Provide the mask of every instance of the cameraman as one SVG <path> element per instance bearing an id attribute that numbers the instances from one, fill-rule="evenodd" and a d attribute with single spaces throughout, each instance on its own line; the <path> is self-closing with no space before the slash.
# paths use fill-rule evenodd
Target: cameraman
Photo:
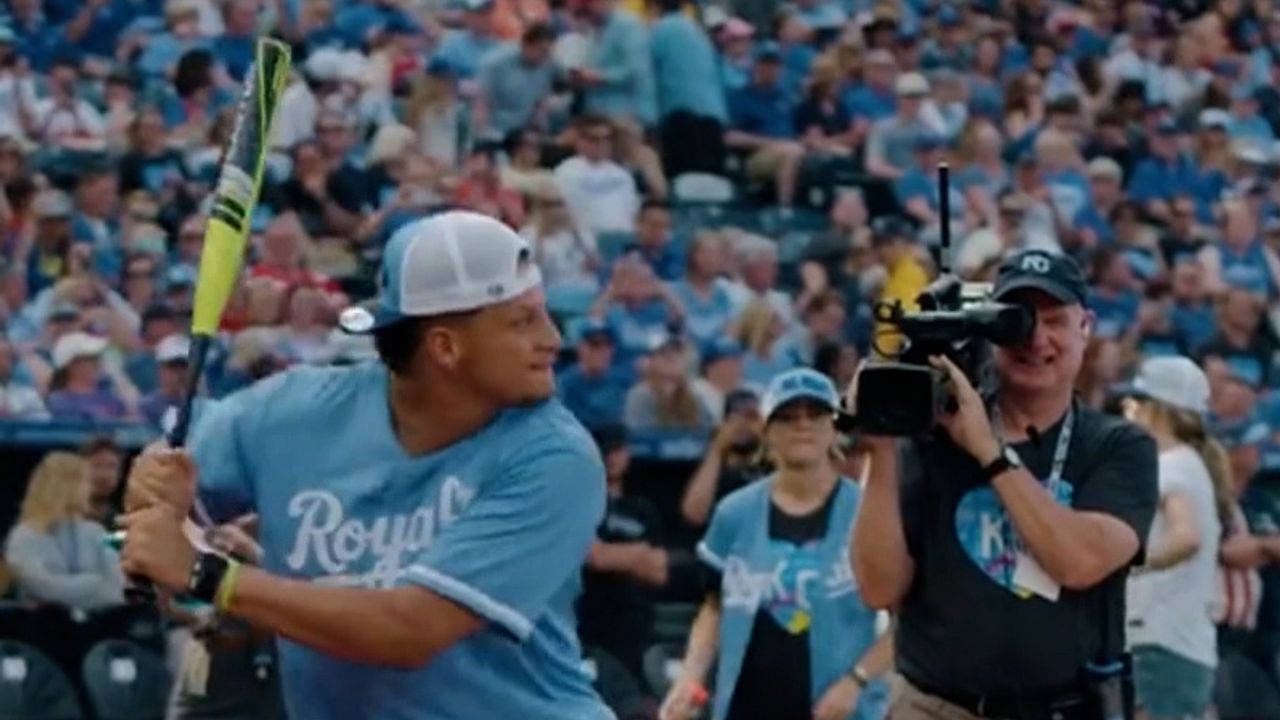
<path id="1" fill-rule="evenodd" d="M 1092 410 L 1073 400 L 1073 388 L 1093 321 L 1085 307 L 1086 285 L 1077 264 L 1065 256 L 1030 249 L 1003 262 L 994 285 L 994 300 L 1032 307 L 1037 320 L 1033 338 L 1018 348 L 994 348 L 994 368 L 1002 386 L 989 409 L 965 376 L 949 359 L 933 357 L 934 368 L 948 376 L 955 407 L 934 435 L 916 440 L 866 437 L 871 458 L 866 489 L 851 545 L 852 562 L 865 602 L 876 608 L 897 608 L 898 677 L 890 703 L 893 720 L 1000 718 L 1011 720 L 1099 720 L 1116 716 L 1126 673 L 1116 668 L 1123 648 L 1124 594 L 1127 567 L 1139 561 L 1157 503 L 1156 452 L 1153 440 L 1130 423 Z"/>

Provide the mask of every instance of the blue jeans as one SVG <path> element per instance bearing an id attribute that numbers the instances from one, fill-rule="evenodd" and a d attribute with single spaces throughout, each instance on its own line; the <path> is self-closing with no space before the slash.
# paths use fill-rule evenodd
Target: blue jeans
<path id="1" fill-rule="evenodd" d="M 1215 675 L 1214 669 L 1156 645 L 1136 646 L 1132 652 L 1137 706 L 1154 720 L 1198 720 L 1206 715 L 1211 703 Z"/>

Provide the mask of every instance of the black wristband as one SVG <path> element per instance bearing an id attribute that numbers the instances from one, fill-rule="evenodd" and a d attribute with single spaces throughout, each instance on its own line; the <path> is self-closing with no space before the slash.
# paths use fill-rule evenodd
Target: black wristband
<path id="1" fill-rule="evenodd" d="M 211 604 L 215 601 L 218 590 L 230 564 L 226 558 L 213 553 L 198 552 L 194 561 L 186 593 L 189 597 Z"/>

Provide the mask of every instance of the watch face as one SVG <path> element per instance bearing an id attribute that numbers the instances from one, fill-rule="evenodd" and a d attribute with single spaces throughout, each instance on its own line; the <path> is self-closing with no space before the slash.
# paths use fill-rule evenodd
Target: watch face
<path id="1" fill-rule="evenodd" d="M 1005 446 L 1003 453 L 1004 458 L 1012 465 L 1015 467 L 1022 467 L 1022 463 L 1020 457 L 1014 449 L 1010 446 Z"/>

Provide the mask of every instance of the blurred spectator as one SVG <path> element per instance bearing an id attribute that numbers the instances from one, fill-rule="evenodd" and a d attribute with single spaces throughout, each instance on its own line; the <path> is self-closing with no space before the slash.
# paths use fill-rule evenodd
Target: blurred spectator
<path id="1" fill-rule="evenodd" d="M 937 135 L 940 129 L 926 122 L 922 113 L 925 101 L 930 91 L 928 80 L 918 73 L 909 72 L 898 76 L 894 85 L 896 105 L 894 114 L 876 121 L 872 125 L 867 139 L 865 160 L 867 172 L 875 177 L 895 182 L 916 164 L 914 154 L 919 137 Z"/>
<path id="2" fill-rule="evenodd" d="M 736 316 L 740 316 L 753 301 L 762 300 L 772 309 L 786 330 L 794 321 L 794 310 L 791 296 L 785 291 L 777 287 L 779 267 L 778 251 L 776 243 L 758 235 L 743 234 L 736 237 L 732 244 L 736 249 L 739 276 L 727 284 Z"/>
<path id="3" fill-rule="evenodd" d="M 685 261 L 678 249 L 672 246 L 671 228 L 672 222 L 670 210 L 660 202 L 651 200 L 642 203 L 638 212 L 635 225 L 635 243 L 623 251 L 636 253 L 642 261 L 648 264 L 659 279 L 668 282 L 679 280 L 685 268 Z"/>
<path id="4" fill-rule="evenodd" d="M 1205 267 L 1207 286 L 1210 292 L 1219 293 L 1230 287 L 1243 289 L 1256 294 L 1263 301 L 1274 299 L 1280 292 L 1280 260 L 1274 251 L 1262 244 L 1257 219 L 1245 203 L 1236 200 L 1222 203 L 1221 244 L 1205 245 L 1199 256 Z"/>
<path id="5" fill-rule="evenodd" d="M 434 57 L 447 63 L 461 79 L 468 80 L 476 75 L 487 55 L 502 46 L 502 41 L 495 34 L 493 24 L 494 0 L 467 0 L 462 6 L 460 27 L 446 32 Z"/>
<path id="6" fill-rule="evenodd" d="M 708 431 L 714 426 L 714 416 L 699 400 L 685 371 L 686 347 L 677 336 L 658 334 L 651 338 L 649 353 L 643 358 L 640 380 L 628 391 L 625 402 L 624 419 L 626 427 L 633 431 L 665 430 Z"/>
<path id="7" fill-rule="evenodd" d="M 100 359 L 108 344 L 101 338 L 81 332 L 72 332 L 60 338 L 53 348 L 53 375 L 49 385 L 48 407 L 53 418 L 58 420 L 110 422 L 131 419 L 134 415 L 103 373 Z"/>
<path id="8" fill-rule="evenodd" d="M 837 291 L 825 289 L 814 294 L 803 307 L 801 313 L 801 324 L 797 326 L 787 340 L 787 349 L 793 355 L 796 365 L 813 367 L 818 349 L 830 343 L 840 343 L 846 323 L 846 299 Z"/>
<path id="9" fill-rule="evenodd" d="M 684 11 L 684 3 L 679 0 L 650 0 L 661 10 L 662 16 L 651 28 L 650 41 L 659 120 L 663 164 L 672 178 L 686 172 L 722 173 L 724 164 L 723 131 L 729 120 L 727 102 L 720 80 L 719 62 L 709 36 Z"/>
<path id="10" fill-rule="evenodd" d="M 555 35 L 548 25 L 534 24 L 526 29 L 519 45 L 503 47 L 483 59 L 478 78 L 479 89 L 474 106 L 474 130 L 477 137 L 494 140 L 505 138 L 511 133 L 525 128 L 550 129 L 551 113 L 558 72 L 549 55 Z"/>
<path id="11" fill-rule="evenodd" d="M 199 36 L 199 11 L 196 4 L 190 0 L 176 0 L 167 3 L 165 7 L 165 31 L 144 38 L 142 51 L 136 61 L 136 67 L 147 76 L 160 77 L 167 76 L 177 64 L 179 59 L 190 50 L 208 47 L 208 39 Z"/>
<path id="12" fill-rule="evenodd" d="M 928 277 L 920 261 L 910 225 L 902 218 L 887 217 L 879 220 L 873 228 L 872 244 L 879 263 L 886 269 L 886 278 L 877 303 L 899 304 L 904 311 L 918 310 L 917 298 L 927 285 Z M 902 340 L 896 330 L 886 324 L 878 323 L 873 336 L 873 349 L 877 355 L 892 355 L 897 352 Z"/>
<path id="13" fill-rule="evenodd" d="M 37 100 L 28 121 L 27 131 L 32 140 L 47 147 L 71 150 L 99 150 L 104 148 L 106 126 L 102 115 L 86 100 L 79 97 L 78 88 L 80 73 L 78 64 L 70 58 L 60 57 L 55 59 L 49 71 L 48 96 Z"/>
<path id="14" fill-rule="evenodd" d="M 634 230 L 634 218 L 640 203 L 635 178 L 609 156 L 615 139 L 613 126 L 604 117 L 589 115 L 579 118 L 573 129 L 575 154 L 558 165 L 554 172 L 556 182 L 577 225 L 594 232 L 623 231 L 628 232 Z M 596 0 L 603 3 L 611 0 Z"/>
<path id="15" fill-rule="evenodd" d="M 1125 255 L 1112 248 L 1103 247 L 1094 253 L 1091 264 L 1092 274 L 1090 280 L 1091 292 L 1088 303 L 1096 318 L 1093 331 L 1099 338 L 1115 340 L 1131 340 L 1138 329 L 1137 322 L 1141 297 L 1135 290 L 1137 284 L 1131 272 L 1129 263 Z"/>
<path id="16" fill-rule="evenodd" d="M 1263 331 L 1262 303 L 1257 297 L 1242 289 L 1233 289 L 1218 297 L 1215 327 L 1218 331 L 1199 347 L 1200 357 L 1218 357 L 1227 362 L 1236 374 L 1258 387 L 1266 385 L 1271 379 L 1271 358 L 1277 347 L 1274 337 Z"/>
<path id="17" fill-rule="evenodd" d="M 67 265 L 72 236 L 72 218 L 74 209 L 70 200 L 64 193 L 54 190 L 48 190 L 37 195 L 32 207 L 34 218 L 34 235 L 15 252 L 15 260 L 25 260 L 28 268 L 27 281 L 28 292 L 35 294 L 51 286 L 68 271 Z"/>
<path id="18" fill-rule="evenodd" d="M 726 269 L 727 238 L 716 232 L 702 231 L 694 238 L 687 251 L 687 259 L 680 278 L 671 287 L 685 311 L 683 330 L 700 350 L 722 338 L 735 314 L 733 300 L 722 279 Z"/>
<path id="19" fill-rule="evenodd" d="M 549 169 L 545 168 L 542 164 L 544 137 L 535 130 L 525 128 L 512 131 L 504 140 L 504 151 L 507 157 L 507 162 L 500 170 L 502 185 L 529 196 L 537 196 L 545 186 L 554 182 L 554 177 Z"/>
<path id="20" fill-rule="evenodd" d="M 593 292 L 599 289 L 599 278 L 602 267 L 594 234 L 577 226 L 567 209 L 559 188 L 552 182 L 544 182 L 532 193 L 533 203 L 530 222 L 522 231 L 522 235 L 530 244 L 534 251 L 534 257 L 542 272 L 544 282 L 548 288 L 575 288 Z"/>
<path id="21" fill-rule="evenodd" d="M 721 420 L 717 426 L 701 462 L 687 483 L 681 503 L 681 515 L 692 527 L 703 528 L 710 517 L 713 506 L 725 496 L 765 475 L 769 468 L 760 450 L 763 421 L 760 410 L 758 394 L 750 390 L 734 390 L 725 396 Z"/>
<path id="22" fill-rule="evenodd" d="M 621 423 L 631 374 L 618 367 L 614 360 L 615 338 L 608 325 L 600 320 L 588 318 L 579 324 L 574 338 L 575 360 L 557 376 L 557 392 L 560 399 L 579 421 L 589 428 L 594 428 Z"/>
<path id="23" fill-rule="evenodd" d="M 46 456 L 32 473 L 17 523 L 9 534 L 5 549 L 5 560 L 13 570 L 20 597 L 40 603 L 54 603 L 83 611 L 121 604 L 123 600 L 123 579 L 115 552 L 107 546 L 104 527 L 83 517 L 89 489 L 89 469 L 85 460 L 70 453 L 56 451 Z"/>
<path id="24" fill-rule="evenodd" d="M 692 389 L 717 424 L 723 419 L 726 398 L 744 388 L 744 349 L 740 343 L 729 337 L 721 336 L 701 349 L 701 375 L 692 379 Z"/>
<path id="25" fill-rule="evenodd" d="M 155 389 L 144 395 L 140 401 L 139 408 L 144 419 L 156 428 L 164 429 L 163 422 L 167 412 L 181 404 L 186 385 L 189 349 L 189 341 L 182 335 L 169 335 L 161 340 L 155 347 L 156 379 Z"/>
<path id="26" fill-rule="evenodd" d="M 790 207 L 796 195 L 805 148 L 798 142 L 793 113 L 795 108 L 782 85 L 782 57 L 776 45 L 769 44 L 757 49 L 749 83 L 729 94 L 730 127 L 724 139 L 727 147 L 747 152 L 746 172 L 751 181 L 772 183 L 775 188 L 778 206 Z"/>
<path id="27" fill-rule="evenodd" d="M 15 371 L 20 360 L 16 355 L 11 342 L 0 336 L 0 419 L 39 420 L 49 418 L 49 413 L 38 391 L 27 382 L 17 376 Z"/>
<path id="28" fill-rule="evenodd" d="M 743 376 L 747 382 L 759 387 L 765 386 L 775 376 L 796 366 L 796 359 L 785 342 L 788 327 L 769 302 L 758 299 L 750 302 L 736 320 L 735 339 L 745 348 Z"/>
<path id="29" fill-rule="evenodd" d="M 118 493 L 123 477 L 124 458 L 120 447 L 108 436 L 100 436 L 92 438 L 81 447 L 79 454 L 88 463 L 89 479 L 88 501 L 85 513 L 88 518 L 99 523 L 104 527 L 111 527 L 118 507 L 119 497 Z"/>
<path id="30" fill-rule="evenodd" d="M 488 146 L 477 146 L 472 149 L 464 167 L 461 181 L 454 192 L 453 201 L 460 207 L 497 217 L 512 226 L 519 227 L 523 224 L 525 216 L 524 197 L 518 192 L 502 185 L 497 165 L 496 150 Z"/>
<path id="31" fill-rule="evenodd" d="M 604 320 L 611 329 L 618 346 L 615 363 L 629 372 L 635 365 L 635 361 L 652 350 L 653 338 L 667 335 L 670 328 L 678 326 L 684 317 L 684 309 L 675 293 L 654 274 L 651 267 L 633 255 L 627 255 L 614 264 L 608 284 L 587 313 L 592 317 Z"/>
<path id="32" fill-rule="evenodd" d="M 570 68 L 569 81 L 582 92 L 584 110 L 617 121 L 651 127 L 657 120 L 657 113 L 652 62 L 646 28 L 636 17 L 617 8 L 617 0 L 585 0 L 582 6 L 595 31 L 584 66 Z"/>
<path id="33" fill-rule="evenodd" d="M 650 644 L 654 616 L 653 605 L 654 590 L 664 587 L 668 582 L 670 563 L 658 512 L 647 499 L 627 493 L 624 482 L 630 461 L 626 428 L 619 425 L 606 425 L 593 432 L 605 463 L 608 502 L 596 541 L 591 548 L 583 574 L 583 590 L 578 602 L 579 634 L 584 646 L 601 648 L 622 662 L 635 677 L 644 677 L 643 657 Z"/>

